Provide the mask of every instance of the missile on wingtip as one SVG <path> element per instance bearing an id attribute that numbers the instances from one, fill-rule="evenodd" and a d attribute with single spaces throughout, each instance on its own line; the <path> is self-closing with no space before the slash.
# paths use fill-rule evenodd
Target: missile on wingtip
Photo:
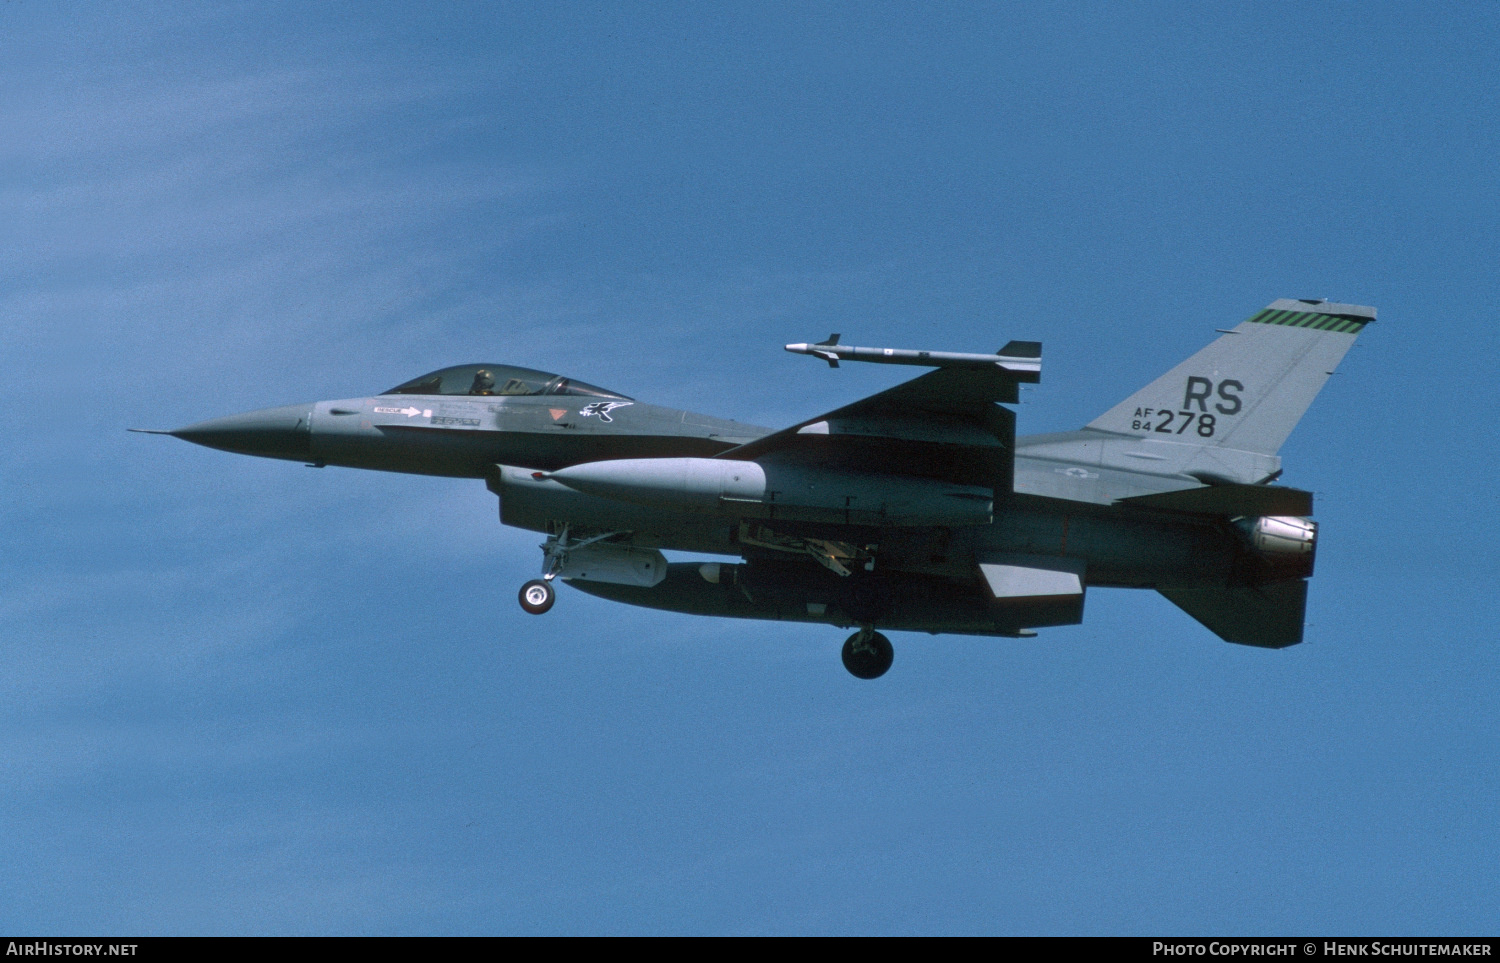
<path id="1" fill-rule="evenodd" d="M 785 345 L 785 351 L 815 356 L 828 362 L 831 367 L 838 367 L 841 360 L 937 367 L 999 367 L 1013 374 L 1018 381 L 1035 382 L 1040 380 L 1041 348 L 1040 342 L 1010 341 L 994 355 L 986 354 L 861 347 L 838 344 L 840 335 L 834 334 L 827 340 L 816 344 L 798 343 Z"/>

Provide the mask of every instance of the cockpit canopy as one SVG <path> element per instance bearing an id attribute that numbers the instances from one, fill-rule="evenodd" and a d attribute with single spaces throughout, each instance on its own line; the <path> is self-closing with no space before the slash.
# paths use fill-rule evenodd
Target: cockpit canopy
<path id="1" fill-rule="evenodd" d="M 631 400 L 625 396 L 581 382 L 538 370 L 499 364 L 467 364 L 440 369 L 387 390 L 384 395 L 410 394 L 421 395 L 506 396 L 555 395 L 585 396 Z"/>

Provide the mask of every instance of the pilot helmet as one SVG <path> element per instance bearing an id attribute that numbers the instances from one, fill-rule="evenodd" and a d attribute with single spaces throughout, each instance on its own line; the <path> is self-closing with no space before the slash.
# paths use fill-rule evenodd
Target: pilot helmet
<path id="1" fill-rule="evenodd" d="M 473 395 L 488 395 L 493 393 L 495 385 L 495 380 L 492 374 L 486 369 L 479 369 L 475 374 L 469 393 Z"/>

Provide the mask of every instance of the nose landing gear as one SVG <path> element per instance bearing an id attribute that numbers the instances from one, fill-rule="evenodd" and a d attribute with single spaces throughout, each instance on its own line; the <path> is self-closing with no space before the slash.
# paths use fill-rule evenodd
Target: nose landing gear
<path id="1" fill-rule="evenodd" d="M 875 679 L 886 673 L 893 663 L 894 653 L 893 647 L 887 637 L 867 626 L 846 639 L 842 652 L 843 664 L 850 673 L 860 679 Z"/>
<path id="2" fill-rule="evenodd" d="M 544 575 L 542 579 L 533 579 L 523 585 L 519 593 L 519 602 L 525 612 L 535 615 L 544 614 L 554 606 L 556 595 L 552 582 L 565 566 L 570 549 L 577 546 L 569 541 L 569 525 L 563 524 L 559 533 L 550 537 L 540 547 L 544 554 Z M 581 544 L 588 544 L 599 539 L 591 539 Z"/>

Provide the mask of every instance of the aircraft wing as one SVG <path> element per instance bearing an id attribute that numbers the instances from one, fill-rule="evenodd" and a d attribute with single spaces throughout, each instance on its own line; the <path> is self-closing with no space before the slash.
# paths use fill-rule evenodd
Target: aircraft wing
<path id="1" fill-rule="evenodd" d="M 998 404 L 1018 401 L 1018 377 L 998 366 L 983 367 L 944 367 L 854 403 L 719 454 L 722 459 L 792 462 L 839 470 L 931 478 L 1010 491 L 1012 484 L 1016 415 Z"/>

